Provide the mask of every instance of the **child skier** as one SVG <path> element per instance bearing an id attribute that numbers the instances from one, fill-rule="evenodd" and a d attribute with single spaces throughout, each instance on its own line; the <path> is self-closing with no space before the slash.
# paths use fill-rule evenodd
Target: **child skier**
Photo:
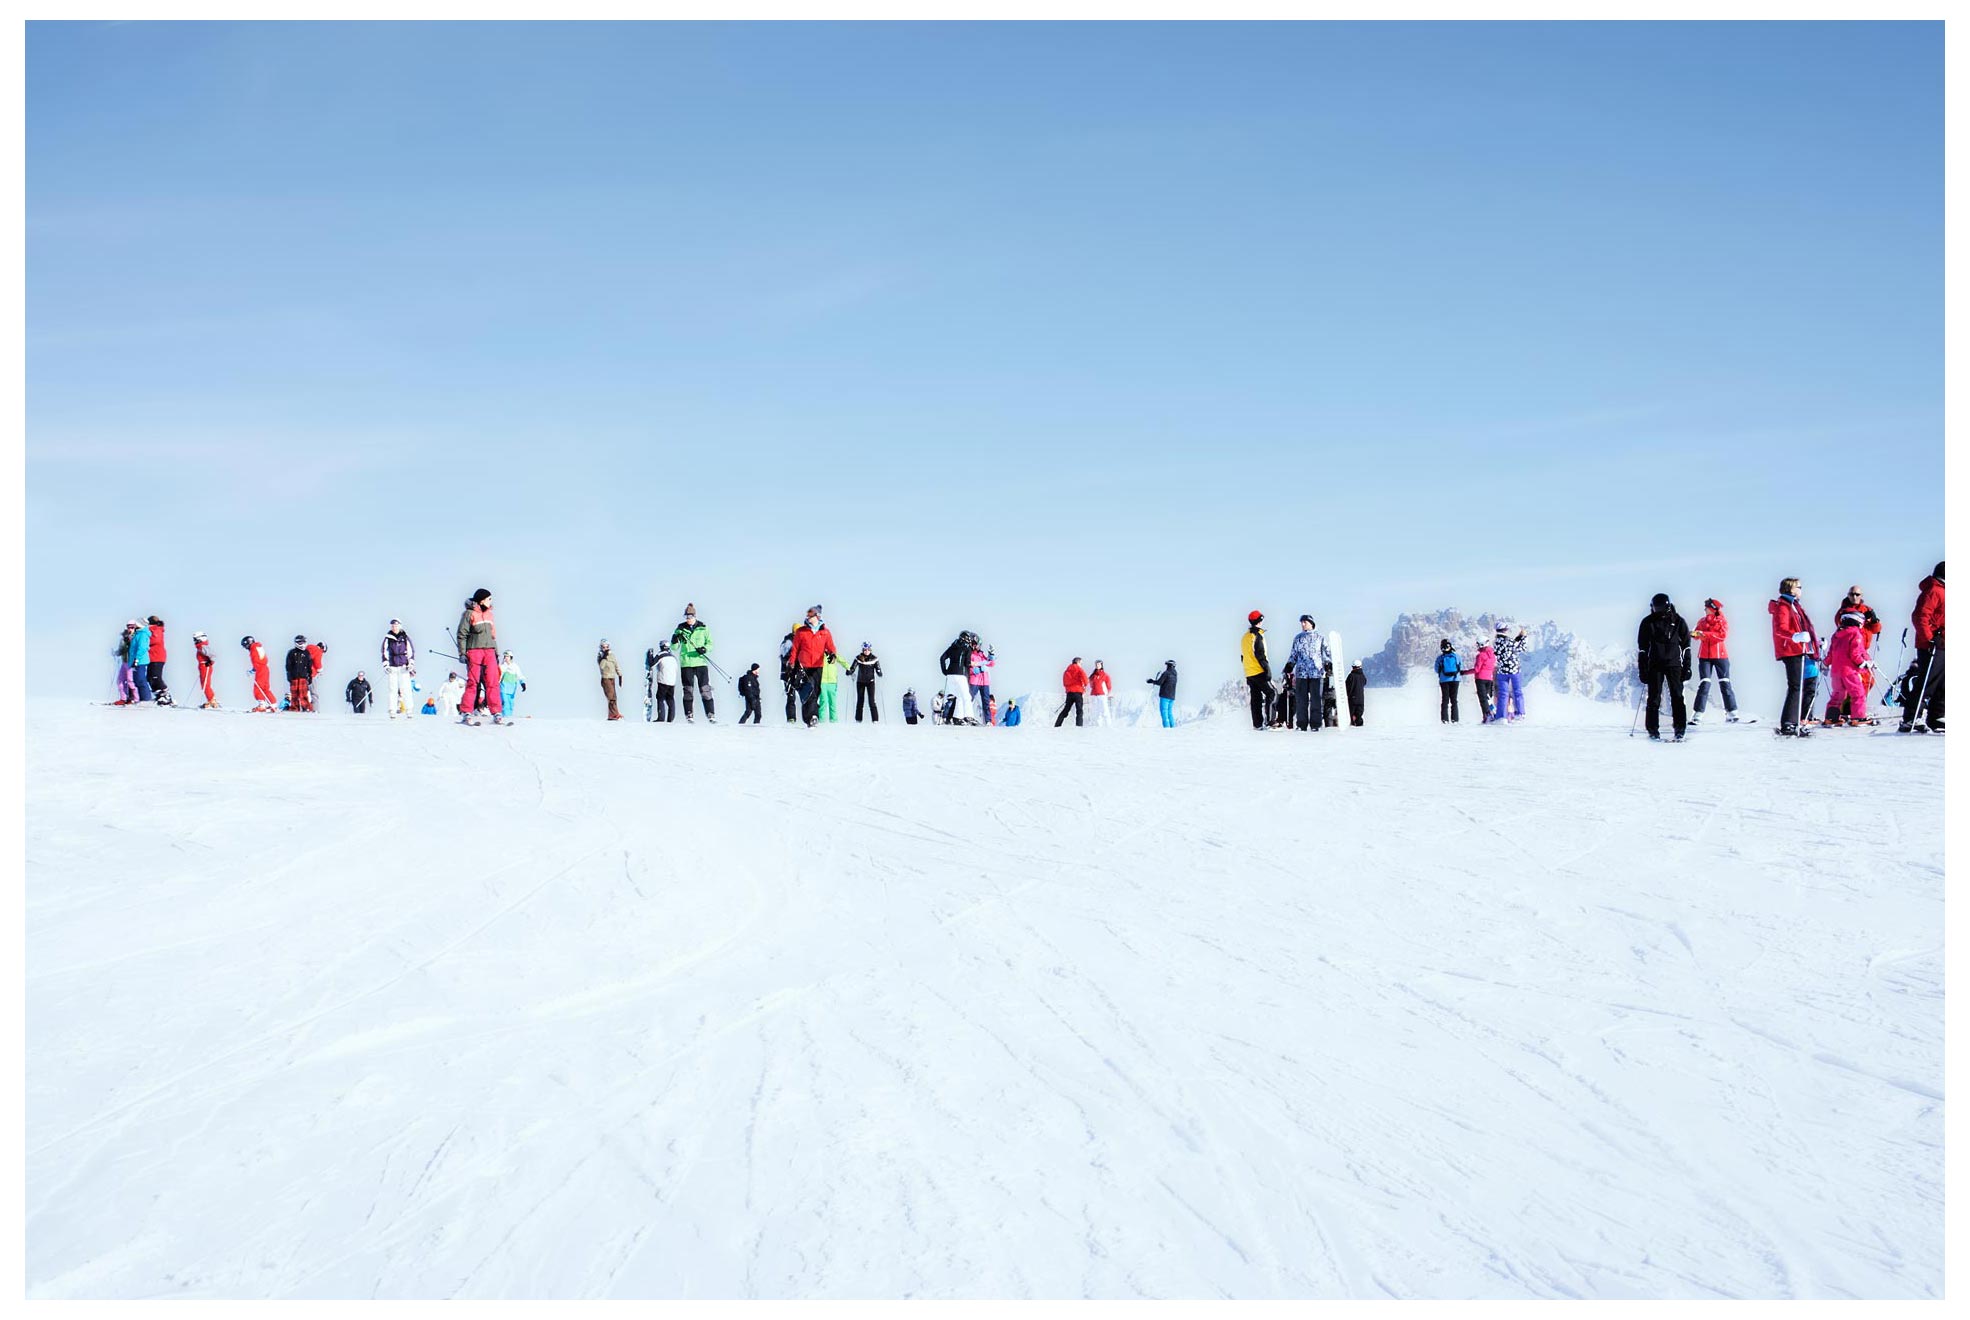
<path id="1" fill-rule="evenodd" d="M 215 662 L 210 650 L 209 637 L 202 632 L 196 632 L 193 636 L 199 685 L 205 699 L 200 708 L 209 710 L 220 708 L 214 693 L 213 673 Z"/>
<path id="2" fill-rule="evenodd" d="M 906 724 L 915 726 L 919 721 L 920 710 L 913 690 L 906 690 L 902 702 L 903 713 Z"/>
<path id="3" fill-rule="evenodd" d="M 1864 614 L 1851 610 L 1839 616 L 1838 625 L 1828 644 L 1827 658 L 1830 675 L 1830 688 L 1824 723 L 1830 727 L 1871 723 L 1866 716 L 1866 690 L 1864 676 L 1873 663 L 1868 654 Z M 1852 699 L 1851 713 L 1843 715 L 1843 704 Z"/>
<path id="4" fill-rule="evenodd" d="M 116 683 L 118 698 L 114 704 L 119 706 L 134 705 L 139 698 L 130 657 L 131 640 L 138 626 L 134 619 L 126 624 L 114 654 L 118 662 Z"/>
<path id="5" fill-rule="evenodd" d="M 526 684 L 524 674 L 509 650 L 502 654 L 500 672 L 500 688 L 505 719 L 512 719 L 518 693 L 525 690 Z"/>
<path id="6" fill-rule="evenodd" d="M 248 652 L 252 677 L 254 712 L 272 713 L 276 711 L 275 697 L 271 682 L 269 662 L 264 647 L 249 635 L 241 638 L 240 646 Z"/>
<path id="7" fill-rule="evenodd" d="M 829 652 L 823 656 L 820 668 L 819 694 L 817 710 L 817 720 L 832 723 L 838 721 L 837 693 L 839 680 L 843 671 L 843 664 L 835 654 Z"/>

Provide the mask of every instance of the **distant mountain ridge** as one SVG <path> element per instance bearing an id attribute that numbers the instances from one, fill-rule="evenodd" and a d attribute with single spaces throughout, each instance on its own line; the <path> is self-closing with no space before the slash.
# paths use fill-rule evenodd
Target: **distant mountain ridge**
<path id="1" fill-rule="evenodd" d="M 1620 650 L 1592 645 L 1550 620 L 1525 627 L 1528 643 L 1519 670 L 1526 680 L 1544 676 L 1555 690 L 1605 701 L 1631 703 L 1639 699 L 1640 691 L 1632 656 Z M 1410 670 L 1430 668 L 1440 653 L 1440 641 L 1447 637 L 1467 663 L 1479 645 L 1492 639 L 1496 625 L 1503 622 L 1515 633 L 1520 624 L 1510 618 L 1490 613 L 1470 615 L 1456 609 L 1399 614 L 1382 649 L 1361 662 L 1370 687 L 1400 686 Z"/>

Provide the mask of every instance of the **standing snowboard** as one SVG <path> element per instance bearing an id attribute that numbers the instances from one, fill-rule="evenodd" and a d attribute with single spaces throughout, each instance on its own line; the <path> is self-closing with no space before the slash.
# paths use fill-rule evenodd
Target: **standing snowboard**
<path id="1" fill-rule="evenodd" d="M 1327 727 L 1338 727 L 1341 722 L 1339 718 L 1340 688 L 1345 682 L 1347 671 L 1341 635 L 1337 630 L 1330 630 L 1327 636 L 1328 648 L 1330 653 L 1331 671 L 1324 685 L 1322 718 Z"/>

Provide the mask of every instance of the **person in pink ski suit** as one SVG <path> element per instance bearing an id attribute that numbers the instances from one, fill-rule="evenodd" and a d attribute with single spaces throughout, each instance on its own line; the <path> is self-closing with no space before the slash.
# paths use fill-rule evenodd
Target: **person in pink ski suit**
<path id="1" fill-rule="evenodd" d="M 1854 702 L 1852 709 L 1864 716 L 1866 708 L 1865 671 L 1873 666 L 1867 648 L 1867 635 L 1863 628 L 1864 617 L 1857 612 L 1840 614 L 1838 628 L 1829 640 L 1826 657 L 1831 674 L 1827 724 L 1843 723 L 1837 714 L 1845 697 L 1852 697 Z M 1845 722 L 1859 724 L 1864 720 L 1857 716 Z"/>
<path id="2" fill-rule="evenodd" d="M 995 657 L 992 648 L 979 646 L 971 651 L 968 666 L 968 680 L 971 691 L 970 695 L 982 724 L 991 725 L 993 721 L 992 693 L 990 689 L 991 671 L 995 664 Z"/>
<path id="3" fill-rule="evenodd" d="M 1478 647 L 1471 667 L 1481 711 L 1481 723 L 1489 724 L 1492 716 L 1497 667 L 1497 658 L 1490 643 L 1486 642 Z"/>

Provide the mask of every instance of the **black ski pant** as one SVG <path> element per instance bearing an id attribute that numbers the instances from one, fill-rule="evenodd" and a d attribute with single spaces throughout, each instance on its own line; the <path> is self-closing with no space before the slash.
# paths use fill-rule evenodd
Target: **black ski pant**
<path id="1" fill-rule="evenodd" d="M 1263 730 L 1266 726 L 1266 715 L 1269 707 L 1270 683 L 1265 674 L 1247 676 L 1252 723 L 1255 730 Z"/>
<path id="2" fill-rule="evenodd" d="M 1459 684 L 1456 680 L 1440 681 L 1440 699 L 1439 706 L 1440 722 L 1459 722 L 1458 691 Z"/>
<path id="3" fill-rule="evenodd" d="M 798 710 L 800 683 L 799 671 L 791 671 L 782 679 L 786 694 L 785 711 L 786 722 L 793 723 L 798 719 Z"/>
<path id="4" fill-rule="evenodd" d="M 168 695 L 168 689 L 164 680 L 164 663 L 160 661 L 152 661 L 147 666 L 147 682 L 155 698 Z"/>
<path id="5" fill-rule="evenodd" d="M 1493 700 L 1495 685 L 1495 679 L 1475 679 L 1474 684 L 1481 711 L 1481 722 L 1489 723 L 1493 715 Z"/>
<path id="6" fill-rule="evenodd" d="M 856 687 L 856 698 L 855 721 L 862 722 L 865 703 L 869 713 L 869 722 L 879 722 L 879 710 L 876 700 L 874 682 L 857 682 Z"/>
<path id="7" fill-rule="evenodd" d="M 677 713 L 676 690 L 673 684 L 657 684 L 654 704 L 654 718 L 656 722 L 675 722 Z"/>
<path id="8" fill-rule="evenodd" d="M 809 726 L 818 722 L 818 708 L 822 670 L 818 667 L 798 669 L 802 721 Z"/>
<path id="9" fill-rule="evenodd" d="M 1656 669 L 1650 672 L 1647 681 L 1647 702 L 1645 716 L 1645 728 L 1652 737 L 1660 734 L 1660 706 L 1664 688 L 1668 689 L 1671 702 L 1673 732 L 1680 737 L 1687 726 L 1687 713 L 1681 672 Z"/>
<path id="10" fill-rule="evenodd" d="M 1735 713 L 1737 705 L 1730 679 L 1729 659 L 1699 659 L 1699 682 L 1694 707 L 1695 714 L 1701 715 L 1705 709 L 1710 680 L 1715 678 L 1727 713 Z"/>
<path id="11" fill-rule="evenodd" d="M 1804 711 L 1810 707 L 1802 704 L 1805 659 L 1802 655 L 1781 657 L 1785 673 L 1786 689 L 1780 720 L 1781 729 L 1795 728 L 1802 722 Z"/>
<path id="12" fill-rule="evenodd" d="M 1296 684 L 1289 680 L 1281 684 L 1272 712 L 1272 722 L 1277 725 L 1290 726 L 1294 719 L 1295 699 L 1298 694 Z"/>
<path id="13" fill-rule="evenodd" d="M 1084 695 L 1078 692 L 1070 692 L 1065 694 L 1065 701 L 1056 719 L 1055 728 L 1061 727 L 1070 711 L 1074 716 L 1076 727 L 1083 727 L 1084 703 Z"/>
<path id="14" fill-rule="evenodd" d="M 744 705 L 738 724 L 744 725 L 749 719 L 756 725 L 763 722 L 761 702 L 757 694 L 748 694 L 743 697 Z"/>
<path id="15" fill-rule="evenodd" d="M 710 719 L 714 713 L 712 692 L 710 687 L 708 666 L 683 666 L 680 671 L 685 716 L 689 718 L 693 712 L 693 683 L 697 685 L 706 716 Z"/>
<path id="16" fill-rule="evenodd" d="M 1901 723 L 1912 725 L 1921 717 L 1924 703 L 1927 707 L 1926 726 L 1934 730 L 1942 727 L 1944 716 L 1944 648 L 1938 644 L 1926 649 L 1918 649 L 1916 661 L 1903 685 Z"/>
<path id="17" fill-rule="evenodd" d="M 1322 683 L 1320 679 L 1308 677 L 1295 677 L 1294 682 L 1296 694 L 1295 727 L 1299 730 L 1319 731 L 1323 722 Z"/>

